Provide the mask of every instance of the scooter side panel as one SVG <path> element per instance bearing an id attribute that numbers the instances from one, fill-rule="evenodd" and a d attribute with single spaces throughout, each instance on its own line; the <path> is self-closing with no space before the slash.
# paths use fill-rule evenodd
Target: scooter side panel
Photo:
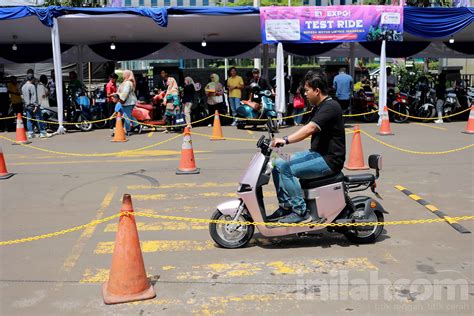
<path id="1" fill-rule="evenodd" d="M 345 200 L 344 191 L 344 187 L 342 182 L 340 182 L 313 189 L 308 191 L 308 198 L 316 198 L 317 209 L 319 217 L 323 217 L 327 219 L 327 222 L 332 222 L 339 214 L 344 208 L 346 204 Z"/>
<path id="2" fill-rule="evenodd" d="M 239 181 L 240 184 L 246 184 L 250 185 L 254 190 L 259 177 L 260 173 L 261 170 L 265 161 L 265 157 L 264 155 L 260 153 L 256 153 L 251 161 L 247 170 L 242 176 Z"/>

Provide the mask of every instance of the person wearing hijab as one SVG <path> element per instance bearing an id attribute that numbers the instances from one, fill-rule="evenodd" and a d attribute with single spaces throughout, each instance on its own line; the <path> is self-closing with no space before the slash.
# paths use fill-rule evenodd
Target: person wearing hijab
<path id="1" fill-rule="evenodd" d="M 185 81 L 184 79 L 185 84 L 183 92 L 182 103 L 184 104 L 184 108 L 185 118 L 187 125 L 187 127 L 191 128 L 191 110 L 192 106 L 195 96 L 195 87 L 193 79 L 190 77 L 185 77 Z"/>
<path id="2" fill-rule="evenodd" d="M 174 120 L 173 119 L 176 115 L 179 110 L 180 103 L 179 100 L 179 89 L 178 85 L 176 81 L 173 77 L 168 77 L 167 82 L 167 88 L 166 93 L 164 98 L 166 106 L 165 117 L 166 117 L 167 125 L 172 125 Z M 169 132 L 169 128 L 166 128 L 165 133 Z"/>
<path id="3" fill-rule="evenodd" d="M 125 123 L 125 128 L 127 132 L 127 135 L 130 135 L 131 123 L 130 119 L 134 119 L 132 115 L 132 111 L 137 101 L 137 98 L 135 94 L 136 82 L 132 71 L 126 69 L 123 73 L 123 80 L 122 84 L 118 87 L 118 93 L 120 97 L 120 103 L 122 103 L 124 115 Z"/>
<path id="4" fill-rule="evenodd" d="M 213 72 L 210 77 L 210 82 L 205 86 L 205 91 L 207 98 L 208 110 L 210 115 L 214 114 L 217 109 L 220 114 L 225 114 L 224 107 L 224 102 L 223 95 L 224 93 L 222 84 L 219 81 L 219 76 Z"/>

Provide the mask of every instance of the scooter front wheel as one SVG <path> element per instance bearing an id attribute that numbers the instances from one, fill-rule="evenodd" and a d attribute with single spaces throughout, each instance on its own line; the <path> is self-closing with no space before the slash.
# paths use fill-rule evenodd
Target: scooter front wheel
<path id="1" fill-rule="evenodd" d="M 239 248 L 244 246 L 250 241 L 253 236 L 255 227 L 252 225 L 246 225 L 218 223 L 210 223 L 209 228 L 210 234 L 213 240 L 221 247 L 230 249 Z M 227 221 L 231 221 L 234 219 L 231 216 L 222 214 L 219 210 L 216 210 L 211 217 L 211 220 Z M 241 222 L 253 221 L 246 215 L 242 214 L 236 221 L 243 221 Z"/>

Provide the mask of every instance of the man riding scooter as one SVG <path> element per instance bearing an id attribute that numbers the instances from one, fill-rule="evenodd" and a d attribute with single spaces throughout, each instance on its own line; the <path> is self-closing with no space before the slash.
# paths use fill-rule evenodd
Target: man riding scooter
<path id="1" fill-rule="evenodd" d="M 299 142 L 311 136 L 311 146 L 309 150 L 293 154 L 289 160 L 277 159 L 273 170 L 273 178 L 279 202 L 279 208 L 271 215 L 266 218 L 270 221 L 278 221 L 284 223 L 314 222 L 307 210 L 299 179 L 312 179 L 338 173 L 342 170 L 345 159 L 345 137 L 344 122 L 341 107 L 337 102 L 328 96 L 328 85 L 325 75 L 309 71 L 304 78 L 304 87 L 306 97 L 313 106 L 310 122 L 291 135 L 273 139 L 271 147 L 278 147 Z M 323 223 L 326 219 L 320 218 L 315 221 Z"/>

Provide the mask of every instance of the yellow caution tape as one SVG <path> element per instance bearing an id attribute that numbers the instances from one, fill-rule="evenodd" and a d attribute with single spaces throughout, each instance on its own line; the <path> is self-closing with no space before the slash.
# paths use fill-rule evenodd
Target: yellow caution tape
<path id="1" fill-rule="evenodd" d="M 59 236 L 110 221 L 118 217 L 123 216 L 136 215 L 134 216 L 160 219 L 164 219 L 174 221 L 183 221 L 199 223 L 218 224 L 231 224 L 242 225 L 290 227 L 345 227 L 368 226 L 378 226 L 401 225 L 422 224 L 437 223 L 447 221 L 443 218 L 418 220 L 409 220 L 378 222 L 356 223 L 295 223 L 261 222 L 239 221 L 215 220 L 175 216 L 157 215 L 140 212 L 122 212 L 102 219 L 92 221 L 86 224 L 46 234 L 18 239 L 5 241 L 0 241 L 0 246 L 16 244 L 29 242 Z M 448 218 L 452 221 L 470 220 L 474 219 L 474 215 L 468 215 L 470 216 L 450 217 Z"/>
<path id="2" fill-rule="evenodd" d="M 0 117 L 0 120 L 13 119 L 17 117 L 15 116 L 12 116 L 8 117 Z"/>
<path id="3" fill-rule="evenodd" d="M 439 155 L 452 153 L 460 151 L 474 147 L 474 144 L 472 144 L 462 147 L 454 149 L 443 151 L 435 151 L 431 152 L 427 151 L 427 152 L 418 151 L 410 150 L 398 147 L 387 143 L 377 138 L 362 130 L 360 132 L 367 136 L 371 139 L 387 147 L 400 151 L 413 154 L 424 155 Z"/>
<path id="4" fill-rule="evenodd" d="M 115 156 L 121 154 L 125 154 L 140 151 L 151 148 L 156 147 L 163 144 L 182 136 L 180 133 L 166 140 L 159 142 L 146 146 L 140 148 L 129 150 L 117 152 L 108 153 L 86 154 L 77 153 L 63 152 L 46 149 L 27 144 L 17 143 L 22 146 L 40 151 L 55 154 L 66 156 L 83 157 L 100 157 Z M 7 137 L 0 135 L 0 138 L 11 142 L 16 144 L 16 141 Z"/>
<path id="5" fill-rule="evenodd" d="M 388 110 L 399 115 L 414 119 L 425 120 L 432 120 L 443 119 L 456 116 L 463 113 L 471 110 L 470 106 L 469 108 L 453 114 L 444 116 L 442 117 L 436 117 L 426 118 L 413 116 L 401 113 L 394 110 L 390 108 L 388 108 Z"/>
<path id="6" fill-rule="evenodd" d="M 82 124 L 87 123 L 93 124 L 110 120 L 114 118 L 115 117 L 109 117 L 109 118 L 91 121 L 90 120 L 86 120 L 81 122 L 63 122 L 62 125 L 78 125 Z M 48 121 L 31 118 L 25 117 L 28 120 L 50 124 L 54 124 L 58 125 L 61 123 L 53 121 Z"/>

